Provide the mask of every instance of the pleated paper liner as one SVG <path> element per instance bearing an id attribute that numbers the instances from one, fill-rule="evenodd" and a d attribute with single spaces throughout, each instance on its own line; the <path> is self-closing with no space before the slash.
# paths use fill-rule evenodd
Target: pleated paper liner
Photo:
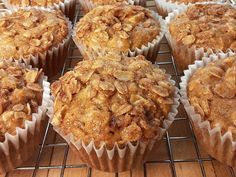
<path id="1" fill-rule="evenodd" d="M 227 132 L 223 134 L 219 125 L 215 128 L 211 126 L 210 122 L 208 120 L 204 120 L 194 109 L 191 105 L 188 99 L 187 88 L 188 82 L 193 74 L 198 68 L 206 66 L 210 62 L 223 58 L 230 56 L 235 55 L 236 53 L 230 51 L 227 53 L 222 53 L 210 55 L 209 57 L 203 57 L 202 60 L 196 61 L 195 60 L 195 64 L 190 65 L 188 70 L 184 70 L 184 75 L 181 79 L 180 87 L 181 87 L 180 94 L 181 92 L 181 102 L 182 102 L 190 120 L 193 126 L 194 132 L 199 143 L 209 155 L 221 162 L 226 164 L 230 166 L 236 166 L 236 142 L 233 138 L 231 132 Z"/>
<path id="2" fill-rule="evenodd" d="M 54 3 L 53 5 L 45 7 L 46 8 L 54 10 L 60 10 L 72 21 L 73 21 L 75 16 L 76 10 L 76 0 L 64 0 L 64 2 Z M 19 6 L 10 4 L 9 1 L 10 0 L 2 0 L 2 1 L 6 7 L 8 9 L 12 11 L 14 11 L 22 7 Z M 41 6 L 30 6 L 32 7 L 41 8 Z"/>
<path id="3" fill-rule="evenodd" d="M 43 92 L 42 103 L 38 108 L 38 109 L 37 113 L 33 113 L 32 115 L 32 119 L 30 122 L 29 120 L 25 121 L 25 125 L 23 126 L 26 128 L 21 128 L 17 127 L 16 130 L 15 134 L 12 134 L 6 133 L 4 142 L 0 142 L 0 174 L 3 174 L 11 170 L 12 170 L 26 161 L 34 154 L 40 142 L 40 140 L 46 127 L 48 120 L 46 113 L 47 107 L 49 101 L 50 95 L 49 82 L 47 82 L 47 77 L 43 76 L 42 75 L 40 83 L 42 84 L 44 90 Z M 31 66 L 26 66 L 23 64 L 19 64 L 24 66 L 27 68 L 31 68 Z M 11 61 L 6 61 L 9 62 Z"/>
<path id="4" fill-rule="evenodd" d="M 45 53 L 40 53 L 36 55 L 32 55 L 26 58 L 22 57 L 22 58 L 15 59 L 13 58 L 9 58 L 9 60 L 18 62 L 22 62 L 28 65 L 32 65 L 33 67 L 42 68 L 43 68 L 44 72 L 49 78 L 60 72 L 63 66 L 68 51 L 69 43 L 71 37 L 72 29 L 72 25 L 68 18 L 64 17 L 68 25 L 68 34 L 65 39 L 58 44 L 58 46 L 50 48 L 49 50 L 44 52 Z M 11 14 L 17 11 L 18 10 L 14 10 L 12 11 L 9 10 L 3 13 L 0 13 L 0 16 L 3 17 Z M 35 9 L 43 11 L 48 11 L 50 12 L 55 10 L 48 9 L 41 7 L 39 8 L 33 8 Z M 22 8 L 27 10 L 32 9 L 29 7 L 25 8 Z"/>
<path id="5" fill-rule="evenodd" d="M 177 66 L 178 70 L 179 73 L 183 73 L 183 70 L 187 69 L 189 65 L 194 63 L 194 61 L 199 60 L 203 57 L 205 56 L 209 56 L 210 54 L 217 53 L 222 53 L 222 51 L 220 50 L 215 50 L 209 49 L 207 50 L 203 48 L 198 48 L 194 46 L 190 47 L 186 45 L 182 44 L 180 44 L 173 38 L 172 37 L 169 30 L 169 25 L 175 18 L 177 16 L 183 12 L 188 8 L 186 7 L 184 7 L 180 10 L 175 10 L 167 16 L 165 22 L 167 27 L 166 30 L 165 35 L 168 42 L 171 48 L 174 59 Z M 195 3 L 198 4 L 224 4 L 222 3 L 213 3 L 208 2 L 204 3 Z"/>
<path id="6" fill-rule="evenodd" d="M 133 50 L 128 50 L 128 52 L 121 52 L 121 55 L 133 57 L 139 55 L 144 55 L 146 58 L 147 59 L 153 63 L 155 63 L 158 53 L 160 46 L 160 44 L 166 30 L 166 27 L 165 22 L 162 18 L 161 16 L 154 12 L 152 12 L 153 15 L 157 21 L 159 21 L 161 27 L 160 32 L 152 41 L 145 45 L 141 45 L 143 46 L 141 48 L 137 48 Z M 76 27 L 75 25 L 72 35 L 72 37 L 76 45 L 80 51 L 82 56 L 85 58 L 83 59 L 95 59 L 100 56 L 104 56 L 110 53 L 112 51 L 102 50 L 102 47 L 100 51 L 99 52 L 97 48 L 86 47 L 82 42 L 76 39 Z"/>
<path id="7" fill-rule="evenodd" d="M 170 0 L 155 0 L 155 2 L 158 14 L 159 14 L 164 17 L 169 16 L 167 15 L 175 10 L 180 10 L 184 9 L 188 6 L 194 5 L 196 3 L 181 3 L 177 0 L 174 2 L 173 2 Z M 212 0 L 214 1 L 210 1 L 213 2 L 227 2 L 224 0 Z"/>
<path id="8" fill-rule="evenodd" d="M 119 172 L 129 170 L 136 167 L 141 165 L 145 160 L 148 154 L 151 150 L 155 143 L 157 143 L 162 139 L 163 135 L 172 123 L 174 119 L 177 114 L 177 109 L 179 105 L 179 101 L 178 89 L 176 88 L 174 99 L 174 103 L 171 108 L 171 110 L 167 118 L 163 122 L 163 126 L 159 128 L 157 136 L 151 140 L 145 142 L 139 141 L 135 142 L 128 142 L 122 146 L 115 143 L 112 147 L 108 146 L 105 142 L 101 143 L 102 145 L 98 147 L 95 146 L 95 142 L 91 141 L 90 143 L 86 144 L 81 140 L 76 141 L 71 133 L 66 135 L 59 127 L 54 126 L 54 130 L 61 136 L 66 140 L 72 150 L 79 155 L 80 159 L 89 166 L 95 169 L 108 172 Z M 53 117 L 53 97 L 49 104 L 49 109 L 48 114 L 50 118 L 50 123 Z M 174 84 L 174 81 L 171 82 Z"/>
<path id="9" fill-rule="evenodd" d="M 94 8 L 98 6 L 92 2 L 94 1 L 92 0 L 79 0 L 79 3 L 84 11 L 87 12 L 88 12 Z M 127 0 L 127 4 L 133 5 L 137 5 L 144 6 L 145 8 L 146 4 L 146 0 Z"/>

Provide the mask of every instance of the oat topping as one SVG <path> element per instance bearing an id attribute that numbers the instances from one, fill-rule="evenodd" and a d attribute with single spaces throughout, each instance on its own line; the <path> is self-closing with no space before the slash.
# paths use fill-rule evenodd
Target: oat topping
<path id="1" fill-rule="evenodd" d="M 88 49 L 95 50 L 115 51 L 122 52 L 126 52 L 130 49 L 141 48 L 142 45 L 147 45 L 148 43 L 153 41 L 160 32 L 160 24 L 154 17 L 151 11 L 147 9 L 140 6 L 126 5 L 112 5 L 100 6 L 94 9 L 84 16 L 79 22 L 76 26 L 76 30 L 75 39 L 80 42 L 84 44 Z"/>
<path id="2" fill-rule="evenodd" d="M 190 47 L 195 45 L 198 49 L 202 47 L 205 49 L 213 49 L 214 51 L 219 50 L 225 51 L 228 49 L 236 50 L 236 9 L 230 5 L 208 4 L 206 5 L 201 4 L 195 5 L 190 7 L 186 12 L 179 15 L 171 22 L 169 29 L 172 37 L 179 43 L 186 45 Z"/>
<path id="3" fill-rule="evenodd" d="M 4 141 L 6 133 L 14 134 L 17 127 L 24 128 L 25 122 L 27 120 L 32 120 L 32 113 L 36 113 L 39 105 L 41 105 L 43 89 L 39 81 L 42 74 L 42 70 L 39 71 L 31 69 L 27 69 L 24 67 L 18 64 L 10 62 L 0 61 L 0 142 Z"/>
<path id="4" fill-rule="evenodd" d="M 10 15 L 5 16 L 0 18 L 0 58 L 11 58 L 18 59 L 22 57 L 28 57 L 31 55 L 35 55 L 40 53 L 44 53 L 45 51 L 49 50 L 53 47 L 55 47 L 65 39 L 68 34 L 68 25 L 64 18 L 63 14 L 61 12 L 57 11 L 50 12 L 41 10 L 31 9 L 29 10 L 20 10 Z"/>
<path id="5" fill-rule="evenodd" d="M 55 4 L 60 4 L 58 3 L 63 2 L 66 0 L 8 0 L 10 4 L 19 6 L 23 7 L 30 6 L 51 6 Z"/>
<path id="6" fill-rule="evenodd" d="M 174 3 L 177 2 L 177 3 L 184 3 L 184 4 L 189 4 L 189 3 L 198 3 L 198 2 L 212 2 L 213 0 L 169 0 L 171 2 Z M 168 1 L 168 0 L 167 0 Z"/>
<path id="7" fill-rule="evenodd" d="M 164 71 L 153 65 L 142 56 L 133 57 L 131 58 L 111 55 L 105 57 L 79 62 L 73 71 L 68 72 L 51 86 L 53 96 L 55 97 L 54 108 L 54 116 L 52 122 L 53 126 L 59 126 L 62 131 L 66 134 L 71 133 L 78 139 L 88 142 L 93 139 L 98 143 L 104 141 L 109 144 L 117 142 L 121 144 L 129 141 L 146 140 L 150 139 L 158 135 L 159 127 L 162 127 L 163 121 L 167 116 L 173 103 L 174 92 L 175 90 Z"/>
<path id="8" fill-rule="evenodd" d="M 116 3 L 128 3 L 128 0 L 92 0 L 92 2 L 96 5 L 114 5 Z"/>
<path id="9" fill-rule="evenodd" d="M 212 126 L 214 127 L 218 125 L 222 126 L 223 133 L 227 131 L 231 131 L 233 133 L 233 137 L 236 138 L 236 55 L 228 58 L 215 61 L 210 63 L 206 66 L 197 70 L 193 75 L 190 80 L 188 84 L 188 95 L 191 105 L 193 105 L 195 109 L 205 120 L 209 120 Z"/>

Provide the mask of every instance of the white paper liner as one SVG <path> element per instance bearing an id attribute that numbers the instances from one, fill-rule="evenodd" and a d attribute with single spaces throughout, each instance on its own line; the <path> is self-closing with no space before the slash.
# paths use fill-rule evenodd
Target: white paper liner
<path id="1" fill-rule="evenodd" d="M 133 50 L 129 50 L 128 52 L 123 52 L 120 54 L 127 56 L 133 57 L 139 55 L 143 55 L 145 56 L 147 60 L 152 61 L 150 62 L 155 63 L 158 53 L 160 45 L 160 43 L 163 37 L 167 27 L 165 22 L 162 18 L 161 16 L 160 16 L 156 13 L 152 11 L 152 13 L 156 20 L 160 23 L 160 28 L 161 26 L 160 32 L 152 41 L 145 45 L 142 45 L 141 48 L 137 48 Z M 111 51 L 104 50 L 99 52 L 97 48 L 92 48 L 95 46 L 90 47 L 86 47 L 82 42 L 81 40 L 77 40 L 76 37 L 76 26 L 75 24 L 74 29 L 72 35 L 72 37 L 76 45 L 79 49 L 84 59 L 95 59 L 100 56 L 104 56 L 108 54 L 109 52 L 113 52 Z"/>
<path id="2" fill-rule="evenodd" d="M 64 0 L 64 2 L 54 3 L 53 5 L 45 7 L 46 8 L 54 10 L 61 10 L 72 22 L 75 16 L 76 0 Z M 12 11 L 16 11 L 18 9 L 22 7 L 19 6 L 10 4 L 9 1 L 10 0 L 2 0 L 2 1 L 6 7 L 8 9 Z M 41 8 L 41 6 L 30 6 L 32 7 Z"/>
<path id="3" fill-rule="evenodd" d="M 72 30 L 72 24 L 69 20 L 69 19 L 65 17 L 65 19 L 68 25 L 68 34 L 64 40 L 56 46 L 43 53 L 40 53 L 36 55 L 32 55 L 26 58 L 22 57 L 17 59 L 11 58 L 1 58 L 13 61 L 22 63 L 22 62 L 28 65 L 32 65 L 33 67 L 42 68 L 43 68 L 45 74 L 49 77 L 50 77 L 56 74 L 60 71 L 63 66 L 68 50 L 70 38 L 71 38 Z M 7 10 L 7 11 L 0 13 L 0 18 L 11 14 L 17 11 L 18 10 L 12 10 L 14 11 Z M 49 11 L 50 12 L 54 10 L 52 10 L 41 7 L 35 8 L 34 6 L 34 9 L 45 11 Z M 27 10 L 31 9 L 31 7 L 27 7 L 25 8 L 21 8 Z"/>
<path id="4" fill-rule="evenodd" d="M 171 0 L 155 0 L 155 2 L 158 14 L 159 14 L 164 17 L 168 16 L 167 15 L 175 10 L 181 10 L 187 8 L 187 6 L 190 6 L 196 4 L 194 3 L 187 3 L 189 4 L 183 3 L 179 3 L 178 1 L 174 2 L 171 2 Z M 226 2 L 226 0 L 213 0 L 210 2 Z M 207 3 L 207 0 L 206 1 Z"/>
<path id="5" fill-rule="evenodd" d="M 214 51 L 210 49 L 206 50 L 203 48 L 198 48 L 195 46 L 190 47 L 186 45 L 186 46 L 182 44 L 177 43 L 177 41 L 173 38 L 172 37 L 169 30 L 169 25 L 175 18 L 177 16 L 183 12 L 187 9 L 187 6 L 183 8 L 178 10 L 175 10 L 166 17 L 165 22 L 167 27 L 165 33 L 166 38 L 172 50 L 172 54 L 174 58 L 178 68 L 180 74 L 184 70 L 188 68 L 188 65 L 193 64 L 195 60 L 199 60 L 203 57 L 206 57 L 214 53 L 222 53 L 224 52 L 220 50 Z M 198 4 L 223 4 L 225 3 L 208 2 L 202 3 L 195 3 Z"/>
<path id="6" fill-rule="evenodd" d="M 83 9 L 87 12 L 88 12 L 94 8 L 98 6 L 95 4 L 90 0 L 78 0 Z M 128 0 L 128 4 L 133 5 L 137 5 L 146 6 L 146 0 Z"/>
<path id="7" fill-rule="evenodd" d="M 223 135 L 220 126 L 214 127 L 216 128 L 211 127 L 209 120 L 204 120 L 194 109 L 191 105 L 188 99 L 187 87 L 189 80 L 195 71 L 199 68 L 206 66 L 209 62 L 228 57 L 236 54 L 236 53 L 232 52 L 226 53 L 220 53 L 211 55 L 208 57 L 203 57 L 202 60 L 196 61 L 195 60 L 195 64 L 190 65 L 188 70 L 184 70 L 184 75 L 181 79 L 180 87 L 181 101 L 182 102 L 190 120 L 193 126 L 194 131 L 198 141 L 203 147 L 206 152 L 213 157 L 219 161 L 228 165 L 232 166 L 236 166 L 236 142 L 233 138 L 231 132 L 227 132 Z"/>
<path id="8" fill-rule="evenodd" d="M 38 109 L 37 113 L 33 113 L 32 116 L 32 120 L 30 121 L 25 121 L 25 125 L 24 123 L 25 128 L 21 128 L 17 127 L 15 135 L 12 135 L 8 133 L 5 134 L 5 140 L 4 142 L 0 142 L 0 174 L 3 174 L 15 168 L 22 163 L 32 156 L 35 151 L 35 150 L 39 143 L 42 133 L 43 130 L 44 132 L 44 126 L 48 120 L 46 114 L 47 107 L 50 97 L 50 88 L 49 90 L 50 83 L 46 81 L 48 80 L 46 76 L 42 76 L 40 82 L 42 85 L 44 90 L 43 93 L 42 102 L 41 106 L 38 107 Z M 21 64 L 19 64 L 27 68 L 33 68 L 29 65 Z M 6 60 L 6 62 L 11 62 L 7 60 Z"/>
<path id="9" fill-rule="evenodd" d="M 94 141 L 89 142 L 91 143 L 86 144 L 81 140 L 75 141 L 75 140 L 72 134 L 64 135 L 60 128 L 55 126 L 53 127 L 55 131 L 63 137 L 75 153 L 77 153 L 82 161 L 86 163 L 93 168 L 103 171 L 112 172 L 119 172 L 129 170 L 136 167 L 141 165 L 145 161 L 148 154 L 151 150 L 156 142 L 161 141 L 162 137 L 171 124 L 173 123 L 174 119 L 178 112 L 179 100 L 178 88 L 175 88 L 174 103 L 171 107 L 171 111 L 169 113 L 167 118 L 163 122 L 163 127 L 158 128 L 159 134 L 153 139 L 146 142 L 139 141 L 135 143 L 128 142 L 121 147 L 116 143 L 112 148 L 107 146 L 105 142 L 101 143 L 102 144 L 100 147 L 96 147 Z M 50 123 L 53 117 L 53 98 L 51 97 L 48 108 L 48 114 Z M 171 80 L 171 82 L 174 86 L 175 81 Z"/>

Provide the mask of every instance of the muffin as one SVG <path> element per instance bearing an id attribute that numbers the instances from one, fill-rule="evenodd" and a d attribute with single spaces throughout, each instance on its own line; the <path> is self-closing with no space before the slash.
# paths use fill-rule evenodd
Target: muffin
<path id="1" fill-rule="evenodd" d="M 225 0 L 155 0 L 155 2 L 158 14 L 159 14 L 164 17 L 169 16 L 167 15 L 175 10 L 181 10 L 187 7 L 188 6 L 193 5 L 197 3 L 208 2 L 225 2 Z"/>
<path id="2" fill-rule="evenodd" d="M 22 8 L 29 7 L 43 7 L 56 10 L 61 10 L 72 22 L 75 16 L 76 4 L 76 0 L 2 0 L 7 8 L 11 10 L 15 10 L 24 7 Z"/>
<path id="3" fill-rule="evenodd" d="M 51 122 L 57 132 L 66 139 L 72 149 L 78 153 L 82 161 L 94 168 L 104 171 L 115 172 L 128 170 L 141 164 L 156 141 L 160 140 L 163 134 L 172 122 L 177 112 L 178 98 L 174 83 L 164 71 L 153 65 L 142 56 L 133 57 L 129 57 L 117 55 L 110 55 L 92 60 L 85 60 L 77 64 L 73 71 L 68 72 L 57 81 L 52 84 L 51 88 L 54 99 L 54 104 L 50 104 L 49 112 L 51 118 Z"/>
<path id="4" fill-rule="evenodd" d="M 9 12 L 0 18 L 0 38 L 3 40 L 0 40 L 0 58 L 5 59 L 9 59 L 17 61 L 22 61 L 28 64 L 31 64 L 35 67 L 43 68 L 45 73 L 50 76 L 58 72 L 62 68 L 67 51 L 71 30 L 71 24 L 63 15 L 60 11 L 54 11 L 43 9 L 39 9 L 32 8 L 28 9 L 20 9 L 15 12 Z"/>
<path id="5" fill-rule="evenodd" d="M 139 5 L 146 6 L 146 0 L 79 0 L 79 2 L 83 9 L 87 12 L 88 12 L 94 8 L 98 6 L 109 5 L 120 4 L 124 4 Z"/>
<path id="6" fill-rule="evenodd" d="M 164 23 L 161 17 L 149 10 L 140 6 L 128 5 L 121 4 L 123 5 L 110 5 L 100 6 L 94 9 L 85 15 L 76 25 L 73 34 L 73 38 L 77 46 L 84 57 L 88 59 L 93 59 L 99 56 L 103 56 L 111 52 L 128 56 L 136 56 L 140 54 L 144 55 L 154 63 L 158 52 L 159 44 L 164 34 Z"/>
<path id="7" fill-rule="evenodd" d="M 46 106 L 47 102 L 46 99 L 49 98 L 49 85 L 43 76 L 42 70 L 32 69 L 21 64 L 2 60 L 0 62 L 0 160 L 0 175 L 18 166 L 32 156 L 38 146 L 41 134 L 45 127 L 43 127 L 47 121 L 45 118 Z"/>
<path id="8" fill-rule="evenodd" d="M 232 54 L 224 54 L 226 55 L 213 56 L 210 58 L 206 58 L 202 61 L 198 61 L 195 65 L 191 65 L 190 69 L 186 72 L 182 82 L 181 94 L 183 95 L 182 101 L 186 109 L 193 124 L 194 130 L 198 141 L 210 155 L 221 162 L 231 166 L 236 166 L 236 150 L 235 146 L 236 138 L 236 70 L 236 55 L 229 57 L 228 56 Z"/>
<path id="9" fill-rule="evenodd" d="M 182 13 L 176 11 L 168 16 L 167 20 L 167 24 L 169 24 L 169 28 L 167 31 L 166 36 L 172 49 L 172 53 L 177 64 L 180 70 L 186 69 L 188 65 L 194 63 L 194 61 L 200 59 L 204 54 L 205 51 L 207 53 L 218 52 L 231 50 L 236 51 L 236 9 L 230 5 L 218 4 L 198 4 L 190 7 Z"/>

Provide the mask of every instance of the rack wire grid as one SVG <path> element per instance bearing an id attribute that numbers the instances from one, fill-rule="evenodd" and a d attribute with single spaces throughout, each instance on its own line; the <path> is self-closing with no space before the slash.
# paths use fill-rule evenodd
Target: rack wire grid
<path id="1" fill-rule="evenodd" d="M 178 114 L 173 124 L 174 124 L 167 132 L 159 148 L 154 147 L 154 149 L 149 160 L 144 163 L 142 169 L 141 176 L 145 177 L 149 176 L 152 177 L 152 172 L 148 174 L 148 170 L 147 166 L 150 164 L 154 164 L 158 165 L 162 164 L 166 164 L 170 171 L 170 176 L 176 177 L 180 177 L 176 168 L 183 168 L 177 164 L 186 163 L 193 163 L 199 167 L 199 173 L 195 175 L 204 177 L 211 176 L 207 175 L 205 163 L 207 162 L 214 163 L 215 160 L 207 155 L 198 145 L 196 138 L 195 138 L 191 124 L 188 119 L 182 105 L 180 105 Z M 52 126 L 48 123 L 45 133 L 42 139 L 42 142 L 39 146 L 38 152 L 33 160 L 14 170 L 14 176 L 11 172 L 6 174 L 5 177 L 16 176 L 22 171 L 31 171 L 30 176 L 34 177 L 39 176 L 40 172 L 44 170 L 57 170 L 58 173 L 51 175 L 53 177 L 57 176 L 64 177 L 66 169 L 86 169 L 86 173 L 82 173 L 85 175 L 80 175 L 76 173 L 80 176 L 86 176 L 88 177 L 95 176 L 92 169 L 85 164 L 81 163 L 71 165 L 68 161 L 68 156 L 71 156 L 68 144 L 64 141 L 52 130 Z M 170 53 L 170 49 L 165 39 L 163 39 L 160 50 L 157 57 L 156 64 L 165 69 L 167 73 L 171 74 L 173 79 L 176 80 L 176 86 L 179 86 L 180 79 L 181 75 L 178 71 L 174 60 Z M 57 77 L 51 80 L 52 81 L 73 68 L 77 62 L 81 61 L 82 57 L 79 52 L 73 41 L 71 40 L 69 49 L 69 53 L 64 64 L 61 74 Z M 77 3 L 77 12 L 74 23 L 77 23 L 84 13 Z M 230 167 L 224 167 L 229 177 L 236 177 L 234 169 Z M 155 4 L 152 0 L 147 0 L 147 7 L 150 9 L 155 10 Z M 60 159 L 61 163 L 59 164 L 55 164 L 53 158 L 55 156 Z M 111 176 L 119 177 L 120 173 L 115 173 Z M 135 174 L 131 171 L 129 176 L 136 176 Z M 49 176 L 48 172 L 40 176 Z M 159 176 L 169 176 L 163 174 Z M 0 7 L 4 4 L 0 3 Z M 46 158 L 47 163 L 44 163 Z M 221 174 L 216 176 L 221 177 Z M 70 177 L 72 175 L 66 175 Z M 195 155 L 188 155 L 193 154 Z"/>

